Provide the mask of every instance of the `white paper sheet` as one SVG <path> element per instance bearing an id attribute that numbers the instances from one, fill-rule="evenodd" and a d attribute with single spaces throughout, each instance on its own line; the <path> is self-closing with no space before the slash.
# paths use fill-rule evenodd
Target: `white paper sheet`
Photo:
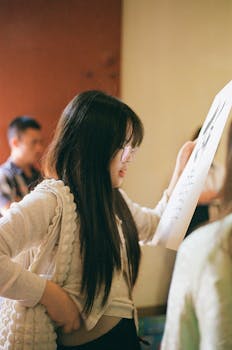
<path id="1" fill-rule="evenodd" d="M 151 244 L 157 245 L 161 244 L 171 249 L 177 250 L 185 235 L 198 201 L 200 195 L 203 189 L 205 181 L 216 151 L 225 125 L 232 106 L 232 80 L 216 95 L 200 132 L 196 145 L 184 170 L 178 181 L 174 190 L 170 198 L 167 206 L 162 216 L 155 235 Z"/>

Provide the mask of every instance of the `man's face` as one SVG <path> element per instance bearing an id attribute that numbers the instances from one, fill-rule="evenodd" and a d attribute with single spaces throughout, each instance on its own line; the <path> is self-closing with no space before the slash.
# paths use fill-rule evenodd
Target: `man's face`
<path id="1" fill-rule="evenodd" d="M 24 131 L 16 141 L 15 144 L 16 149 L 17 147 L 17 153 L 19 157 L 23 159 L 24 163 L 32 165 L 39 161 L 42 155 L 43 150 L 42 139 L 42 135 L 40 129 L 29 128 Z"/>

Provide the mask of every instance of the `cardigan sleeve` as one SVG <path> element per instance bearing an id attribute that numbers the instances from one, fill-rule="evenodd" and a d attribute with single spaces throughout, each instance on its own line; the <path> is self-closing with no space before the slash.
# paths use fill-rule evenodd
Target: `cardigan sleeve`
<path id="1" fill-rule="evenodd" d="M 143 207 L 138 204 L 133 202 L 127 195 L 124 191 L 120 189 L 120 191 L 129 208 L 131 212 L 137 227 L 139 236 L 139 240 L 145 243 L 149 242 L 153 238 L 160 219 L 166 207 L 168 200 L 168 196 L 165 190 L 161 199 L 155 208 L 151 209 L 152 208 Z"/>
<path id="2" fill-rule="evenodd" d="M 35 274 L 26 270 L 18 263 L 14 259 L 22 252 L 30 248 L 38 246 L 41 241 L 44 237 L 55 213 L 56 203 L 56 197 L 51 193 L 47 191 L 34 191 L 25 196 L 23 200 L 17 203 L 12 204 L 10 209 L 8 209 L 5 215 L 0 220 L 0 296 L 21 301 L 26 306 L 34 306 L 41 299 L 45 286 L 46 281 Z"/>

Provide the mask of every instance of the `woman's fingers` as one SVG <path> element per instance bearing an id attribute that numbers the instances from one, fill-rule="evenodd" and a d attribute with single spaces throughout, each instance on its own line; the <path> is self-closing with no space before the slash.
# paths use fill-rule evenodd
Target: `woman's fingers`
<path id="1" fill-rule="evenodd" d="M 62 332 L 67 334 L 79 329 L 80 325 L 80 321 L 81 320 L 77 319 L 75 320 L 71 323 L 69 323 L 62 325 Z"/>
<path id="2" fill-rule="evenodd" d="M 195 146 L 196 142 L 194 141 L 188 141 L 183 145 L 178 154 L 177 161 L 179 168 L 180 173 L 181 173 L 186 165 L 187 162 L 190 157 L 191 154 Z"/>
<path id="3" fill-rule="evenodd" d="M 64 325 L 62 328 L 62 332 L 67 334 L 72 332 L 74 329 L 73 330 L 72 325 L 66 324 L 68 325 Z"/>
<path id="4" fill-rule="evenodd" d="M 169 185 L 167 189 L 167 192 L 169 196 L 170 197 L 177 182 L 184 169 L 191 154 L 195 146 L 196 142 L 197 141 L 187 141 L 181 148 L 178 153 L 174 170 Z"/>
<path id="5" fill-rule="evenodd" d="M 79 318 L 75 320 L 73 324 L 73 329 L 76 330 L 80 328 L 80 318 Z"/>

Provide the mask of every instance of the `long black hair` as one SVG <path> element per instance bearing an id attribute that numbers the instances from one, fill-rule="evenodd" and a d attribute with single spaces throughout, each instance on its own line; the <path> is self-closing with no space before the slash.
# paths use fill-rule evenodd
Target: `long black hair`
<path id="1" fill-rule="evenodd" d="M 45 176 L 55 176 L 63 181 L 70 189 L 74 196 L 80 221 L 80 251 L 83 264 L 82 293 L 86 296 L 84 309 L 86 313 L 91 311 L 95 298 L 99 292 L 103 288 L 102 306 L 106 303 L 111 287 L 114 270 L 121 270 L 121 242 L 116 221 L 117 214 L 123 223 L 122 227 L 127 251 L 130 283 L 134 285 L 138 273 L 140 254 L 137 229 L 131 214 L 122 196 L 118 190 L 112 188 L 110 173 L 110 162 L 119 149 L 123 147 L 125 140 L 129 138 L 133 147 L 141 145 L 143 135 L 143 126 L 141 121 L 132 109 L 118 99 L 99 91 L 87 91 L 76 96 L 66 107 L 60 119 L 52 142 L 45 159 Z M 128 129 L 130 134 L 128 138 Z"/>

